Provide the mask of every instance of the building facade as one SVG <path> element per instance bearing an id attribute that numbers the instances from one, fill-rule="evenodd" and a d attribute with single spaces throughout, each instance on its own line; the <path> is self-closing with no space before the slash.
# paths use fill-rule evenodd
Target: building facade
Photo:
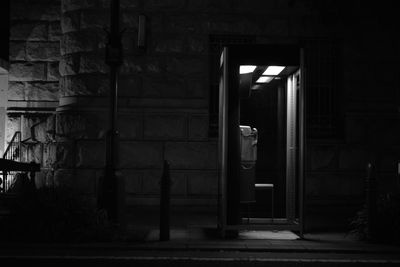
<path id="1" fill-rule="evenodd" d="M 218 138 L 217 132 L 218 116 L 218 67 L 220 52 L 224 46 L 239 44 L 254 45 L 300 44 L 305 50 L 305 89 L 308 93 L 306 103 L 305 208 L 306 228 L 345 227 L 348 219 L 362 205 L 367 162 L 372 162 L 377 168 L 380 190 L 386 191 L 396 187 L 398 162 L 400 157 L 399 122 L 400 93 L 398 82 L 399 40 L 391 37 L 396 31 L 388 4 L 377 8 L 354 1 L 350 3 L 339 3 L 332 1 L 299 1 L 173 0 L 163 1 L 121 0 L 121 18 L 123 57 L 119 78 L 118 119 L 119 141 L 117 174 L 125 181 L 125 201 L 133 214 L 138 207 L 149 210 L 159 204 L 160 181 L 164 159 L 170 163 L 172 184 L 172 205 L 189 217 L 202 211 L 217 212 L 218 174 Z M 41 163 L 42 170 L 35 180 L 38 186 L 67 184 L 78 188 L 83 197 L 94 204 L 99 187 L 99 178 L 104 174 L 105 154 L 105 137 L 108 127 L 109 68 L 105 62 L 105 51 L 109 21 L 109 0 L 18 0 L 10 2 L 10 27 L 8 88 L 2 97 L 6 118 L 5 145 L 17 131 L 21 131 L 25 149 L 24 160 Z M 139 15 L 146 16 L 144 47 L 138 46 Z"/>

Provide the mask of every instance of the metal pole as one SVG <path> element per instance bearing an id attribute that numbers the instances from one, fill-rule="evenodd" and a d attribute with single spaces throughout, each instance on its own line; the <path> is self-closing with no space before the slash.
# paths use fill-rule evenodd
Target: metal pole
<path id="1" fill-rule="evenodd" d="M 376 171 L 372 164 L 368 163 L 367 167 L 366 186 L 366 194 L 367 216 L 367 238 L 373 241 L 376 237 L 376 230 L 377 208 L 377 190 Z"/>
<path id="2" fill-rule="evenodd" d="M 169 163 L 166 161 L 164 161 L 164 165 L 163 172 L 161 179 L 160 202 L 160 241 L 168 241 L 170 238 L 170 187 L 171 185 L 169 169 Z"/>
<path id="3" fill-rule="evenodd" d="M 118 92 L 118 78 L 119 68 L 122 63 L 122 54 L 121 33 L 119 28 L 120 20 L 120 4 L 119 0 L 111 0 L 110 9 L 110 31 L 108 35 L 108 43 L 106 49 L 106 57 L 105 61 L 109 65 L 110 69 L 109 122 L 109 127 L 106 138 L 106 163 L 104 179 L 102 185 L 102 195 L 99 201 L 99 206 L 107 211 L 110 220 L 114 223 L 119 223 L 118 216 L 118 196 L 118 188 L 119 186 L 116 174 L 117 157 L 118 153 L 117 144 L 118 135 L 117 126 Z"/>

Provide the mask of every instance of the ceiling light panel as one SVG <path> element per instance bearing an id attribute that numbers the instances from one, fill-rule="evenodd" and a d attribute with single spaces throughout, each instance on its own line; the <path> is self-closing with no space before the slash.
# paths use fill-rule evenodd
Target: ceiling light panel
<path id="1" fill-rule="evenodd" d="M 254 71 L 257 66 L 251 65 L 241 65 L 239 70 L 240 72 L 240 74 L 244 74 L 251 73 Z"/>
<path id="2" fill-rule="evenodd" d="M 267 68 L 262 75 L 279 75 L 285 67 L 286 66 L 268 66 Z"/>
<path id="3" fill-rule="evenodd" d="M 255 82 L 258 83 L 267 83 L 274 79 L 274 77 L 262 76 Z"/>

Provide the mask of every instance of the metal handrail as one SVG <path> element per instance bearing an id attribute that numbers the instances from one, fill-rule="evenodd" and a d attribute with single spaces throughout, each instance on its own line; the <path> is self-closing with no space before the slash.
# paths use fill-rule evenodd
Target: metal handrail
<path id="1" fill-rule="evenodd" d="M 22 155 L 21 146 L 21 133 L 20 131 L 16 131 L 8 144 L 7 148 L 3 154 L 3 159 L 5 159 L 20 162 L 21 160 L 21 153 Z M 0 171 L 2 175 L 0 192 L 5 193 L 10 185 L 15 176 L 15 172 L 12 172 L 4 170 L 0 170 Z"/>
<path id="2" fill-rule="evenodd" d="M 6 149 L 4 153 L 3 154 L 3 159 L 8 159 L 16 161 L 20 161 L 21 159 L 21 133 L 20 131 L 16 131 L 13 136 Z M 15 148 L 16 146 L 17 150 Z M 9 153 L 10 151 L 11 153 L 11 154 Z"/>

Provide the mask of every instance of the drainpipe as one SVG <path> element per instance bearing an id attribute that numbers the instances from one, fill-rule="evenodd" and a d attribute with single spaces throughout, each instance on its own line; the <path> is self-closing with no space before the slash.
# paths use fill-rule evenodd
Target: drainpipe
<path id="1" fill-rule="evenodd" d="M 116 172 L 118 149 L 117 113 L 118 105 L 118 78 L 119 68 L 122 63 L 122 50 L 120 26 L 120 0 L 111 0 L 110 9 L 110 31 L 108 34 L 108 43 L 106 49 L 106 55 L 105 62 L 110 68 L 110 79 L 109 112 L 109 127 L 106 138 L 106 157 L 105 176 L 102 185 L 103 198 L 100 202 L 100 208 L 104 208 L 106 210 L 111 222 L 117 224 L 119 223 L 119 199 L 125 196 L 118 196 L 118 189 L 120 186 Z"/>

